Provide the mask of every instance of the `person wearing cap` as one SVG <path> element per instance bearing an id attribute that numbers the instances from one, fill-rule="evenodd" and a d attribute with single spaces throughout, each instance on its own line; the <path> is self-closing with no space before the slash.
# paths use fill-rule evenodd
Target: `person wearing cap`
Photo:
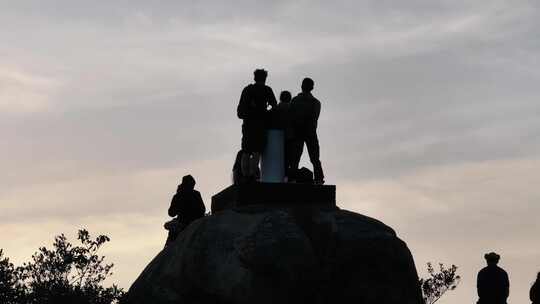
<path id="1" fill-rule="evenodd" d="M 499 255 L 493 252 L 483 255 L 488 265 L 478 272 L 477 281 L 477 290 L 479 299 L 477 303 L 480 304 L 506 304 L 509 293 L 509 279 L 506 271 L 501 268 L 497 265 L 500 259 Z"/>
<path id="2" fill-rule="evenodd" d="M 184 229 L 192 222 L 204 216 L 206 210 L 200 192 L 194 189 L 196 182 L 194 178 L 190 175 L 185 175 L 182 180 L 182 184 L 178 185 L 177 190 L 172 199 L 171 204 L 168 210 L 168 215 L 175 218 L 165 224 L 165 228 L 169 231 L 166 243 L 166 245 L 175 240 L 179 233 Z"/>
<path id="3" fill-rule="evenodd" d="M 317 184 L 324 184 L 324 176 L 320 158 L 320 150 L 317 132 L 318 119 L 321 111 L 321 102 L 313 96 L 311 92 L 314 88 L 314 81 L 310 78 L 304 78 L 301 85 L 302 92 L 292 99 L 290 108 L 294 133 L 294 146 L 293 150 L 292 171 L 296 172 L 298 169 L 305 142 L 307 148 L 310 160 L 313 166 L 314 176 L 314 182 Z"/>
<path id="4" fill-rule="evenodd" d="M 237 109 L 237 117 L 243 120 L 242 129 L 242 148 L 241 169 L 244 176 L 255 180 L 261 155 L 264 150 L 266 143 L 266 121 L 268 113 L 268 105 L 273 108 L 278 104 L 272 89 L 265 84 L 268 72 L 263 69 L 258 69 L 254 71 L 254 79 L 255 83 L 250 84 L 243 89 Z"/>
<path id="5" fill-rule="evenodd" d="M 535 282 L 533 285 L 530 290 L 530 294 L 529 294 L 532 304 L 540 304 L 540 271 L 537 275 L 537 277 Z"/>

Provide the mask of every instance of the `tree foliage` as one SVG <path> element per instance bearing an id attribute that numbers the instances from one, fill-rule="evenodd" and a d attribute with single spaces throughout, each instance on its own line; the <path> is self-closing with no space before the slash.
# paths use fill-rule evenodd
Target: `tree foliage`
<path id="1" fill-rule="evenodd" d="M 3 250 L 0 249 L 0 303 L 11 304 L 20 303 L 24 293 L 23 288 L 19 280 L 20 274 L 17 268 L 11 263 L 7 257 L 4 257 Z"/>
<path id="2" fill-rule="evenodd" d="M 98 255 L 98 250 L 111 239 L 104 235 L 92 238 L 87 230 L 78 230 L 78 238 L 80 245 L 73 246 L 63 234 L 55 237 L 52 249 L 41 247 L 32 257 L 31 261 L 19 267 L 14 267 L 7 258 L 2 259 L 2 254 L 0 250 L 0 297 L 1 303 L 45 304 L 50 303 L 110 304 L 118 302 L 124 295 L 123 290 L 114 285 L 107 287 L 103 286 L 104 280 L 112 274 L 113 264 L 106 264 L 104 256 Z"/>
<path id="3" fill-rule="evenodd" d="M 437 302 L 446 292 L 450 290 L 454 290 L 458 285 L 461 279 L 461 278 L 457 273 L 457 266 L 453 265 L 449 268 L 445 268 L 445 266 L 441 263 L 439 263 L 439 270 L 437 271 L 433 268 L 432 263 L 427 263 L 427 268 L 429 277 L 425 279 L 420 279 L 420 284 L 422 291 L 425 304 L 432 304 Z"/>

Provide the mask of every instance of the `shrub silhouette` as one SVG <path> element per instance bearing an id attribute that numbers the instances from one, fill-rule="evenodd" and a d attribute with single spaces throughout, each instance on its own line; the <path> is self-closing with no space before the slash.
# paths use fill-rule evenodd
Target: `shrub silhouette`
<path id="1" fill-rule="evenodd" d="M 420 279 L 420 284 L 422 291 L 425 304 L 432 304 L 437 302 L 447 291 L 455 289 L 459 283 L 461 278 L 457 273 L 457 266 L 453 265 L 449 268 L 445 268 L 443 264 L 439 262 L 439 271 L 435 271 L 431 263 L 427 263 L 427 268 L 429 276 L 427 279 Z"/>
<path id="2" fill-rule="evenodd" d="M 7 257 L 4 257 L 3 250 L 0 249 L 0 303 L 11 304 L 19 303 L 23 302 L 24 289 L 19 279 L 20 277 L 20 273 L 18 269 L 11 263 Z"/>
<path id="3" fill-rule="evenodd" d="M 3 258 L 0 250 L 0 303 L 34 303 L 53 304 L 70 303 L 93 304 L 105 304 L 118 303 L 124 295 L 124 291 L 115 285 L 104 287 L 102 282 L 112 274 L 113 264 L 105 264 L 105 256 L 98 256 L 98 250 L 111 239 L 103 234 L 93 239 L 87 230 L 83 229 L 78 231 L 78 238 L 80 245 L 73 246 L 63 234 L 55 237 L 52 249 L 41 247 L 32 257 L 31 261 L 19 267 L 14 267 L 7 258 Z"/>

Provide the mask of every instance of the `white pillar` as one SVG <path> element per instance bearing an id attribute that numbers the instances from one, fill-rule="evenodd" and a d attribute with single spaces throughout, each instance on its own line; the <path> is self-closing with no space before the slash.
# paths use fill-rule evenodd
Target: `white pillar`
<path id="1" fill-rule="evenodd" d="M 261 164 L 261 181 L 269 183 L 280 183 L 284 181 L 285 173 L 285 158 L 284 135 L 284 131 L 279 129 L 269 129 L 267 132 L 267 140 L 265 149 L 262 155 Z"/>

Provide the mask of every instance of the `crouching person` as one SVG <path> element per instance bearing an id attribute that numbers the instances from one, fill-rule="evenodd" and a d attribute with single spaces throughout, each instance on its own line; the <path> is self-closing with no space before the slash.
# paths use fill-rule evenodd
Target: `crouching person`
<path id="1" fill-rule="evenodd" d="M 179 233 L 188 226 L 191 222 L 204 216 L 206 210 L 200 193 L 193 189 L 196 183 L 194 178 L 190 175 L 183 176 L 182 183 L 178 186 L 176 194 L 173 197 L 168 212 L 169 216 L 176 218 L 164 224 L 165 229 L 169 231 L 165 246 L 166 246 L 176 239 Z"/>

